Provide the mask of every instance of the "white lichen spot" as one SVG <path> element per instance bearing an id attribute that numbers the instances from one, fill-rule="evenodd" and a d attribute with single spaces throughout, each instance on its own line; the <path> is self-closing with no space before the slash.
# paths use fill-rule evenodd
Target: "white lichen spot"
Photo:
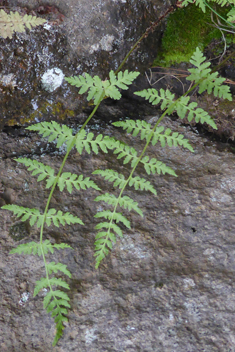
<path id="1" fill-rule="evenodd" d="M 85 333 L 85 342 L 86 344 L 90 344 L 97 339 L 97 336 L 95 334 L 95 329 L 93 328 L 89 329 L 87 329 Z"/>
<path id="2" fill-rule="evenodd" d="M 43 26 L 44 29 L 49 30 L 50 30 L 52 26 L 48 23 L 46 22 Z"/>
<path id="3" fill-rule="evenodd" d="M 100 43 L 93 44 L 90 48 L 90 54 L 94 53 L 96 51 L 101 50 L 99 49 L 106 51 L 111 51 L 112 49 L 114 39 L 115 39 L 113 35 L 108 35 L 108 34 L 101 38 L 102 39 L 98 42 Z"/>
<path id="4" fill-rule="evenodd" d="M 193 279 L 189 278 L 185 278 L 184 280 L 183 278 L 184 287 L 186 290 L 191 289 L 195 286 L 195 283 Z"/>
<path id="5" fill-rule="evenodd" d="M 28 300 L 30 295 L 29 292 L 23 292 L 21 296 L 21 298 L 19 302 L 19 305 L 24 306 L 25 304 Z"/>
<path id="6" fill-rule="evenodd" d="M 44 73 L 41 79 L 42 88 L 47 91 L 50 92 L 52 92 L 61 86 L 64 76 L 64 75 L 61 69 L 58 68 L 54 68 L 49 70 Z"/>

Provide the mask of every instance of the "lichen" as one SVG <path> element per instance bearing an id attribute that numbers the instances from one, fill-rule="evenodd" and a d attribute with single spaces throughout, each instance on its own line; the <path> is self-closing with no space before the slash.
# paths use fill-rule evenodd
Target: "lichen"
<path id="1" fill-rule="evenodd" d="M 211 12 L 208 8 L 204 14 L 197 5 L 191 5 L 184 8 L 178 9 L 168 17 L 167 26 L 162 39 L 161 48 L 159 53 L 152 66 L 169 66 L 172 64 L 183 62 L 188 62 L 196 47 L 198 47 L 202 50 L 214 39 L 221 39 L 221 34 L 220 30 L 214 27 L 211 18 Z M 216 8 L 216 11 L 226 18 L 227 8 Z M 226 35 L 227 40 L 231 39 L 231 35 Z"/>

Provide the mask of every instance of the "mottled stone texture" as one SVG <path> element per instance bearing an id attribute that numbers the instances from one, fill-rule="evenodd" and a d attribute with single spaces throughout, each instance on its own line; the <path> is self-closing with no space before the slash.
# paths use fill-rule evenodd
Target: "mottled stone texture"
<path id="1" fill-rule="evenodd" d="M 78 89 L 72 87 L 64 81 L 61 86 L 53 91 L 45 91 L 44 86 L 41 82 L 42 76 L 49 70 L 60 69 L 65 76 L 77 75 L 86 72 L 92 75 L 98 74 L 102 79 L 106 79 L 111 69 L 116 70 L 130 49 L 150 25 L 162 15 L 170 5 L 165 4 L 160 0 L 131 1 L 91 0 L 73 0 L 65 1 L 61 0 L 52 2 L 48 1 L 9 0 L 8 2 L 11 10 L 16 10 L 22 14 L 26 13 L 42 17 L 49 21 L 46 25 L 38 27 L 24 33 L 16 33 L 12 39 L 4 39 L 0 37 L 0 95 L 1 102 L 0 121 L 0 129 L 5 125 L 24 124 L 33 121 L 58 119 L 64 120 L 80 112 L 87 105 L 85 96 L 78 98 Z M 148 36 L 134 52 L 123 69 L 144 71 L 149 67 L 156 56 L 162 31 L 161 24 L 155 31 Z"/>
<path id="2" fill-rule="evenodd" d="M 49 260 L 58 260 L 67 265 L 72 274 L 72 279 L 67 279 L 70 286 L 71 309 L 63 337 L 53 350 L 51 346 L 55 330 L 53 321 L 42 308 L 43 291 L 33 299 L 34 283 L 45 273 L 40 257 L 9 255 L 9 250 L 21 243 L 38 239 L 38 231 L 17 221 L 6 211 L 0 210 L 0 226 L 1 230 L 0 263 L 1 276 L 0 287 L 0 352 L 26 351 L 87 352 L 143 352 L 230 352 L 235 351 L 234 327 L 235 323 L 235 235 L 235 155 L 224 148 L 199 136 L 177 122 L 166 118 L 165 125 L 184 134 L 189 138 L 195 150 L 194 154 L 180 148 L 161 148 L 157 145 L 149 149 L 149 155 L 163 161 L 175 169 L 178 177 L 156 175 L 147 177 L 159 192 L 157 196 L 127 188 L 126 194 L 133 197 L 144 211 L 144 219 L 133 213 L 127 214 L 133 228 L 129 231 L 123 228 L 124 238 L 118 240 L 112 252 L 101 264 L 99 270 L 94 270 L 94 227 L 97 222 L 93 217 L 98 208 L 105 205 L 93 202 L 94 197 L 101 193 L 96 191 L 65 193 L 55 190 L 51 206 L 79 215 L 86 226 L 75 225 L 58 228 L 46 228 L 44 236 L 54 242 L 66 242 L 75 249 L 61 251 L 51 255 Z M 4 133 L 0 134 L 0 151 L 2 159 L 0 165 L 2 203 L 10 202 L 43 210 L 48 193 L 43 182 L 37 183 L 24 168 L 13 160 L 14 155 L 31 155 L 57 169 L 62 159 L 63 151 L 55 154 L 53 145 L 49 146 L 33 134 L 26 134 L 22 134 L 16 138 Z M 128 176 L 129 165 L 122 166 L 111 153 L 107 155 L 79 155 L 73 151 L 64 170 L 88 176 L 97 168 L 113 168 Z M 141 151 L 139 140 L 107 126 L 102 132 L 122 139 Z M 112 185 L 99 179 L 95 179 L 104 192 L 113 192 Z M 140 167 L 136 173 L 141 177 L 146 176 Z"/>

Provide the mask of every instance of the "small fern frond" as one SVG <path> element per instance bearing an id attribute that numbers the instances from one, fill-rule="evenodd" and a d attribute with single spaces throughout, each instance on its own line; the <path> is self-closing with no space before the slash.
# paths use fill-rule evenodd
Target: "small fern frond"
<path id="1" fill-rule="evenodd" d="M 194 118 L 196 122 L 206 123 L 211 126 L 215 129 L 217 129 L 217 127 L 214 121 L 206 111 L 201 108 L 197 108 L 197 104 L 198 103 L 194 102 L 189 103 L 189 97 L 185 97 L 181 96 L 177 101 L 175 107 L 175 109 L 179 117 L 182 119 L 187 115 L 187 118 L 189 122 Z"/>
<path id="2" fill-rule="evenodd" d="M 119 187 L 120 189 L 124 186 L 126 181 L 124 175 L 121 174 L 111 169 L 107 169 L 105 170 L 97 170 L 92 173 L 94 174 L 101 175 L 106 180 L 110 182 L 114 182 L 113 186 L 115 187 Z"/>
<path id="3" fill-rule="evenodd" d="M 152 192 L 155 195 L 157 195 L 157 193 L 156 191 L 149 181 L 148 181 L 143 178 L 141 178 L 138 176 L 134 177 L 132 177 L 129 182 L 129 186 L 134 186 L 135 190 L 144 190 Z"/>
<path id="4" fill-rule="evenodd" d="M 79 176 L 75 174 L 71 174 L 70 172 L 63 172 L 59 178 L 57 183 L 60 190 L 61 191 L 63 191 L 65 187 L 71 195 L 72 191 L 73 187 L 74 187 L 78 190 L 82 189 L 85 190 L 89 188 L 94 188 L 92 189 L 100 190 L 100 188 L 96 185 L 94 181 L 90 180 L 90 177 L 88 177 L 84 178 L 83 175 L 79 175 Z"/>
<path id="5" fill-rule="evenodd" d="M 114 154 L 118 154 L 117 159 L 119 159 L 124 158 L 123 163 L 124 164 L 125 164 L 131 161 L 131 166 L 133 167 L 136 163 L 138 160 L 137 151 L 132 147 L 130 147 L 124 143 L 120 142 L 118 144 L 117 142 L 113 152 Z"/>
<path id="6" fill-rule="evenodd" d="M 45 296 L 43 304 L 44 309 L 46 309 L 48 313 L 51 313 L 51 316 L 54 317 L 54 320 L 56 324 L 56 334 L 53 342 L 53 346 L 55 346 L 61 336 L 62 336 L 64 328 L 63 322 L 67 322 L 69 320 L 64 316 L 68 313 L 66 308 L 70 308 L 69 300 L 70 300 L 68 296 L 65 292 L 58 290 L 54 290 L 50 289 L 46 296 Z M 54 279 L 50 279 L 50 281 L 52 280 Z M 65 287 L 68 288 L 70 287 Z"/>
<path id="7" fill-rule="evenodd" d="M 62 146 L 63 143 L 69 144 L 73 137 L 73 130 L 65 125 L 61 125 L 54 121 L 50 121 L 52 122 L 43 122 L 27 127 L 28 130 L 35 131 L 42 135 L 42 137 L 44 137 L 48 138 L 48 141 L 51 142 L 57 139 L 57 143 L 56 147 L 58 148 Z"/>
<path id="8" fill-rule="evenodd" d="M 32 209 L 12 204 L 7 204 L 9 205 L 5 205 L 1 208 L 6 209 L 12 211 L 17 217 L 21 217 L 21 221 L 25 221 L 29 219 L 30 219 L 29 222 L 32 227 L 36 222 L 36 226 L 39 228 L 42 224 L 44 220 L 44 215 L 40 213 L 38 209 L 36 209 L 32 208 Z M 73 224 L 78 223 L 82 225 L 84 225 L 81 219 L 67 212 L 63 214 L 60 210 L 56 213 L 56 209 L 52 208 L 50 209 L 49 209 L 46 215 L 45 221 L 48 226 L 49 226 L 51 225 L 51 221 L 53 221 L 54 225 L 58 227 L 60 222 L 62 225 L 69 224 Z"/>
<path id="9" fill-rule="evenodd" d="M 177 177 L 177 176 L 174 170 L 162 162 L 154 158 L 150 159 L 149 156 L 146 156 L 142 158 L 140 162 L 144 164 L 144 167 L 148 175 L 152 174 L 151 173 L 155 174 L 157 171 L 158 175 L 162 173 L 163 175 L 167 173 L 169 174 Z"/>
<path id="10" fill-rule="evenodd" d="M 130 229 L 131 228 L 130 223 L 130 222 L 122 213 L 118 212 L 113 212 L 109 210 L 99 211 L 94 217 L 97 218 L 99 218 L 103 217 L 109 220 L 115 220 L 118 224 L 118 222 L 122 222 L 126 227 Z"/>
<path id="11" fill-rule="evenodd" d="M 206 8 L 205 4 L 203 0 L 183 0 L 182 4 L 180 4 L 184 7 L 188 6 L 188 4 L 195 3 L 204 13 L 206 12 Z"/>
<path id="12" fill-rule="evenodd" d="M 42 242 L 42 244 L 34 241 L 27 243 L 18 245 L 18 246 L 10 251 L 10 254 L 27 254 L 31 255 L 30 254 L 41 256 L 42 255 L 42 251 L 45 255 L 49 252 L 54 253 L 54 248 L 58 249 L 63 249 L 68 248 L 72 249 L 72 247 L 64 243 L 58 244 L 54 244 L 56 245 L 51 244 L 49 240 L 46 240 Z"/>
<path id="13" fill-rule="evenodd" d="M 149 88 L 151 89 L 145 89 L 141 91 L 137 92 L 134 93 L 134 94 L 144 98 L 149 101 L 152 105 L 156 105 L 160 103 L 161 102 L 160 108 L 162 109 L 160 110 L 166 110 L 164 109 L 169 108 L 172 103 L 174 103 L 174 101 L 175 95 L 172 93 L 167 89 L 165 90 L 161 88 L 159 92 L 155 89 L 153 88 Z"/>
<path id="14" fill-rule="evenodd" d="M 81 225 L 85 225 L 84 224 L 81 219 L 75 216 L 68 212 L 67 212 L 63 214 L 60 210 L 56 213 L 56 209 L 52 208 L 48 210 L 45 221 L 48 226 L 50 226 L 52 221 L 57 228 L 58 226 L 59 228 L 60 224 L 65 225 L 66 223 L 70 225 L 70 224 L 74 224 L 77 223 Z"/>
<path id="15" fill-rule="evenodd" d="M 29 208 L 16 205 L 12 204 L 7 204 L 9 205 L 5 205 L 1 208 L 6 209 L 12 211 L 16 217 L 21 217 L 21 221 L 25 221 L 29 219 L 30 219 L 29 222 L 32 227 L 36 222 L 36 226 L 39 228 L 42 224 L 43 220 L 43 215 L 41 214 L 40 213 L 38 209 L 32 208 L 31 209 Z"/>
<path id="16" fill-rule="evenodd" d="M 172 132 L 171 129 L 167 128 L 164 133 L 161 133 L 165 130 L 163 126 L 158 126 L 153 133 L 153 137 L 151 142 L 154 146 L 159 140 L 162 147 L 165 147 L 166 142 L 170 147 L 175 146 L 175 147 L 179 145 L 193 152 L 193 148 L 189 143 L 188 139 L 185 139 L 183 135 L 176 132 Z M 133 136 L 137 136 L 139 132 L 141 140 L 145 138 L 147 142 L 148 141 L 152 132 L 151 125 L 145 121 L 141 120 L 128 120 L 115 122 L 112 124 L 117 127 L 121 127 L 129 133 L 132 133 Z"/>
<path id="17" fill-rule="evenodd" d="M 87 132 L 83 130 L 78 134 L 76 138 L 76 148 L 81 155 L 84 147 L 86 151 L 89 155 L 91 153 L 91 149 L 95 154 L 98 154 L 100 148 L 104 153 L 108 153 L 108 149 L 113 149 L 117 143 L 117 141 L 112 137 L 106 136 L 102 136 L 104 135 L 100 134 L 94 138 L 94 134 L 91 132 L 87 134 Z"/>
<path id="18" fill-rule="evenodd" d="M 190 61 L 196 68 L 188 69 L 188 71 L 192 74 L 185 79 L 190 81 L 194 81 L 199 84 L 199 94 L 207 90 L 208 94 L 212 93 L 217 97 L 223 98 L 232 101 L 232 97 L 229 86 L 221 84 L 225 81 L 226 78 L 218 77 L 218 72 L 211 73 L 211 69 L 209 68 L 210 64 L 209 62 L 205 62 L 206 59 L 200 49 L 197 47 Z"/>
<path id="19" fill-rule="evenodd" d="M 63 287 L 67 289 L 69 289 L 69 285 L 64 281 L 60 278 L 57 278 L 53 277 L 48 280 L 48 278 L 41 278 L 40 280 L 36 281 L 35 286 L 33 297 L 35 297 L 42 289 L 47 287 L 50 286 L 59 286 Z"/>
<path id="20" fill-rule="evenodd" d="M 34 176 L 39 174 L 38 178 L 37 179 L 38 182 L 41 181 L 47 177 L 49 177 L 47 181 L 46 188 L 50 188 L 54 182 L 55 178 L 56 178 L 54 175 L 54 169 L 53 169 L 49 166 L 35 160 L 32 160 L 28 158 L 18 158 L 14 160 L 25 165 L 29 171 L 33 171 L 32 174 Z"/>
<path id="21" fill-rule="evenodd" d="M 134 201 L 134 200 L 127 196 L 120 197 L 118 198 L 114 195 L 112 194 L 106 193 L 104 194 L 99 196 L 95 198 L 95 201 L 103 201 L 110 205 L 114 206 L 118 203 L 120 207 L 122 207 L 125 209 L 132 210 L 136 211 L 139 215 L 143 216 L 143 214 L 142 210 L 138 207 L 138 203 Z"/>
<path id="22" fill-rule="evenodd" d="M 59 271 L 63 272 L 66 275 L 70 278 L 71 278 L 71 274 L 69 270 L 68 271 L 67 266 L 61 263 L 59 263 L 51 262 L 47 264 L 47 268 L 49 276 L 52 272 L 57 273 Z"/>
<path id="23" fill-rule="evenodd" d="M 233 7 L 227 14 L 227 21 L 233 23 L 235 22 L 235 7 Z"/>
<path id="24" fill-rule="evenodd" d="M 11 10 L 9 15 L 5 11 L 1 9 L 0 12 L 0 36 L 4 38 L 5 40 L 8 36 L 11 40 L 14 32 L 24 32 L 26 31 L 26 27 L 30 29 L 33 27 L 44 24 L 47 21 L 43 19 L 35 16 L 24 14 L 26 15 L 22 16 L 17 12 L 12 12 Z"/>
<path id="25" fill-rule="evenodd" d="M 82 75 L 71 77 L 66 77 L 65 80 L 72 85 L 80 88 L 79 93 L 80 94 L 88 93 L 87 100 L 89 101 L 93 99 L 96 106 L 103 94 L 107 97 L 118 100 L 121 98 L 121 93 L 120 95 L 119 89 L 128 89 L 128 87 L 139 74 L 138 72 L 128 72 L 128 69 L 124 72 L 119 72 L 117 77 L 112 69 L 109 73 L 109 80 L 102 81 L 98 76 L 91 77 L 88 73 L 85 73 L 84 76 Z"/>

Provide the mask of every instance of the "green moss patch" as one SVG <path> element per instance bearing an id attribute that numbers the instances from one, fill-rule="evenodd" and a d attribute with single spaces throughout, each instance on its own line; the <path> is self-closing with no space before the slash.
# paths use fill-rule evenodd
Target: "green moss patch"
<path id="1" fill-rule="evenodd" d="M 219 39 L 222 37 L 219 29 L 213 27 L 213 23 L 211 20 L 211 12 L 208 8 L 204 14 L 200 8 L 192 4 L 184 8 L 178 9 L 167 18 L 167 27 L 163 35 L 161 49 L 153 65 L 154 66 L 168 66 L 175 63 L 188 62 L 196 47 L 198 47 L 202 50 L 214 39 Z M 226 18 L 226 14 L 229 10 L 225 8 L 216 8 L 216 11 Z M 215 15 L 212 16 L 216 19 Z"/>

